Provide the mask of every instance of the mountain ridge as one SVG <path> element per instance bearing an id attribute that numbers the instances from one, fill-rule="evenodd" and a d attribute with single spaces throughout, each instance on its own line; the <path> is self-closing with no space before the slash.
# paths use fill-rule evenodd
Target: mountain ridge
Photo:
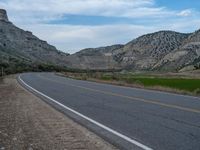
<path id="1" fill-rule="evenodd" d="M 99 70 L 116 69 L 154 71 L 177 71 L 198 68 L 200 65 L 200 29 L 192 33 L 183 33 L 167 30 L 160 31 L 143 35 L 123 45 L 121 44 L 96 48 L 90 48 L 84 49 L 74 54 L 70 55 L 61 51 L 59 51 L 53 46 L 33 35 L 32 32 L 22 30 L 9 21 L 5 10 L 0 9 L 0 63 L 8 66 L 12 64 L 16 67 L 16 64 L 30 65 L 39 64 L 48 64 L 70 68 Z"/>
<path id="2" fill-rule="evenodd" d="M 200 63 L 196 61 L 200 57 L 199 53 L 199 46 L 198 42 L 200 42 L 200 30 L 198 30 L 193 33 L 181 33 L 173 31 L 165 30 L 147 34 L 139 37 L 131 41 L 117 49 L 111 50 L 109 57 L 111 63 L 114 63 L 105 65 L 105 61 L 103 66 L 113 66 L 110 68 L 124 69 L 154 71 L 152 70 L 167 71 L 178 71 L 190 65 L 192 69 L 193 68 Z M 75 66 L 82 69 L 87 69 L 88 67 L 94 69 L 105 69 L 102 65 L 98 66 L 98 65 L 94 66 L 94 65 L 91 66 L 87 64 L 91 63 L 95 64 L 95 60 L 92 59 L 93 56 L 98 57 L 91 52 L 89 58 L 85 55 L 79 56 L 79 59 L 87 59 L 84 63 L 84 61 L 81 62 L 81 66 Z M 103 55 L 107 54 L 97 48 L 92 48 L 93 52 L 97 51 Z M 78 54 L 82 52 L 81 50 L 77 53 L 73 54 L 73 58 L 76 58 Z M 95 58 L 99 60 L 102 59 L 107 59 L 108 55 L 106 58 L 104 57 L 100 58 L 101 57 Z M 87 65 L 83 65 L 86 61 Z M 176 65 L 174 61 L 178 63 Z M 179 57 L 183 56 L 183 58 Z M 106 51 L 109 52 L 109 50 Z M 108 46 L 111 47 L 113 46 Z"/>

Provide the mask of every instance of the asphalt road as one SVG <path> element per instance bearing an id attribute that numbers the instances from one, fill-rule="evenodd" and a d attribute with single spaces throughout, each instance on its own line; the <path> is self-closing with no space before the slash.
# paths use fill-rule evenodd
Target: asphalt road
<path id="1" fill-rule="evenodd" d="M 167 150 L 200 150 L 200 98 L 147 90 L 123 87 L 111 85 L 70 79 L 55 75 L 52 73 L 27 73 L 20 75 L 19 82 L 24 86 L 48 102 L 53 106 L 66 114 L 76 121 L 85 126 L 121 149 L 144 149 Z"/>

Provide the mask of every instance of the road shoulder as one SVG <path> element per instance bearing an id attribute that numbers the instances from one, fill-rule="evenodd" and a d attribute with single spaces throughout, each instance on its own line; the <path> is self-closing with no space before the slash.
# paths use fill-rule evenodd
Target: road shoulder
<path id="1" fill-rule="evenodd" d="M 10 76 L 1 81 L 0 82 L 0 149 L 71 149 L 79 149 L 98 150 L 102 149 L 111 150 L 116 148 L 111 145 L 85 128 L 76 123 L 41 100 L 37 97 L 30 93 L 20 86 L 14 76 Z"/>

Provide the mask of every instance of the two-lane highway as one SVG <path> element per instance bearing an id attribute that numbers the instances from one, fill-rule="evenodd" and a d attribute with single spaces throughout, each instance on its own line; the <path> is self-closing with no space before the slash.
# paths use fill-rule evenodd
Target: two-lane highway
<path id="1" fill-rule="evenodd" d="M 145 149 L 168 150 L 200 150 L 200 98 L 147 90 L 110 85 L 70 79 L 56 75 L 52 73 L 27 73 L 19 76 L 19 81 L 23 86 L 36 94 L 64 113 L 101 136 L 121 149 Z"/>

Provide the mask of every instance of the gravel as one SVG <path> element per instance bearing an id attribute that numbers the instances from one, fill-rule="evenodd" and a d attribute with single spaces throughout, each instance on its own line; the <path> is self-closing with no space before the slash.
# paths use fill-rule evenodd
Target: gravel
<path id="1" fill-rule="evenodd" d="M 37 97 L 27 91 L 20 86 L 14 76 L 8 76 L 4 80 L 0 80 L 0 150 L 24 150 L 33 150 L 37 149 L 41 150 L 45 149 L 50 150 L 50 149 L 59 150 L 63 149 L 64 150 L 112 150 L 116 148 L 85 128 L 76 123 L 41 100 Z"/>

